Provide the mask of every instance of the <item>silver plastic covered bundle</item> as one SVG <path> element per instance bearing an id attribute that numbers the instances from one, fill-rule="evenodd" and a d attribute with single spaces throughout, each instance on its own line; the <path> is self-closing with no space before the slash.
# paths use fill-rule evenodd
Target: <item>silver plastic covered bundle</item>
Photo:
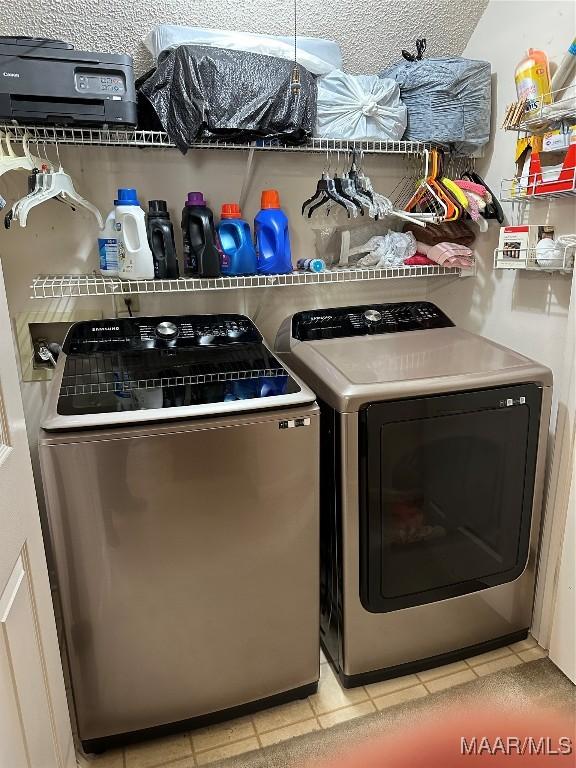
<path id="1" fill-rule="evenodd" d="M 144 128 L 162 127 L 183 153 L 198 138 L 218 138 L 239 141 L 249 141 L 261 138 L 276 139 L 289 143 L 304 143 L 312 134 L 316 120 L 317 89 L 315 76 L 299 66 L 301 86 L 295 94 L 290 88 L 293 62 L 275 57 L 239 51 L 192 45 L 187 45 L 169 51 L 161 58 L 155 71 L 140 84 L 139 92 L 140 110 L 140 126 Z"/>

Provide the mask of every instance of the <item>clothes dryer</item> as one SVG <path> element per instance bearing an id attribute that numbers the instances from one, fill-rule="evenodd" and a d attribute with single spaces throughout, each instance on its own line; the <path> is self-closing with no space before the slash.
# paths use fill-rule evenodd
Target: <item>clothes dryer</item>
<path id="1" fill-rule="evenodd" d="M 414 672 L 487 651 L 525 638 L 531 623 L 538 546 L 545 457 L 553 379 L 549 369 L 489 340 L 456 327 L 440 309 L 427 301 L 314 310 L 297 313 L 285 321 L 278 333 L 276 351 L 316 392 L 321 410 L 321 636 L 324 649 L 346 687 Z"/>

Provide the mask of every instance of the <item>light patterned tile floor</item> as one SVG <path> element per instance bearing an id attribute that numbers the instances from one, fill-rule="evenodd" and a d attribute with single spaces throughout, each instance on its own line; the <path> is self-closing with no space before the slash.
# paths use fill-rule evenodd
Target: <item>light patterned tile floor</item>
<path id="1" fill-rule="evenodd" d="M 197 768 L 225 758 L 249 752 L 314 731 L 330 728 L 339 723 L 375 712 L 397 704 L 424 698 L 432 693 L 481 678 L 487 674 L 544 657 L 546 653 L 530 635 L 527 640 L 468 659 L 416 674 L 346 690 L 341 687 L 323 653 L 321 653 L 321 673 L 318 693 L 306 699 L 277 707 L 250 716 L 164 739 L 150 741 L 109 752 L 95 758 L 82 756 L 78 764 L 83 768 Z"/>

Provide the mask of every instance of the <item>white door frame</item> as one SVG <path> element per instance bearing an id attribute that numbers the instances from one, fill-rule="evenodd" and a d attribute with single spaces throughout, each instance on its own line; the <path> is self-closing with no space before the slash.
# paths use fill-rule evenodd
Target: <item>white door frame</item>
<path id="1" fill-rule="evenodd" d="M 568 317 L 564 359 L 564 372 L 561 380 L 555 383 L 558 390 L 558 410 L 556 430 L 546 502 L 532 631 L 539 644 L 548 649 L 551 645 L 555 613 L 557 608 L 558 584 L 562 559 L 576 557 L 576 542 L 565 534 L 569 520 L 568 515 L 571 495 L 575 494 L 576 478 L 576 457 L 575 446 L 576 424 L 576 270 L 573 276 L 571 299 Z M 556 631 L 561 631 L 558 623 Z"/>
<path id="2" fill-rule="evenodd" d="M 0 263 L 0 768 L 76 768 L 76 760 L 42 536 L 11 329 L 5 292 L 2 269 Z"/>

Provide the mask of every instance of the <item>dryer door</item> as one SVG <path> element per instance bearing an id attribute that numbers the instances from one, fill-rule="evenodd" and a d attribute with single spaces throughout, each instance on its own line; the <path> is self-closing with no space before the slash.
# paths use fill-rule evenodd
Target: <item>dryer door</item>
<path id="1" fill-rule="evenodd" d="M 386 612 L 429 603 L 509 582 L 517 578 L 527 565 L 542 392 L 535 383 L 518 386 L 392 402 L 370 404 L 360 411 L 360 601 L 369 612 Z"/>

